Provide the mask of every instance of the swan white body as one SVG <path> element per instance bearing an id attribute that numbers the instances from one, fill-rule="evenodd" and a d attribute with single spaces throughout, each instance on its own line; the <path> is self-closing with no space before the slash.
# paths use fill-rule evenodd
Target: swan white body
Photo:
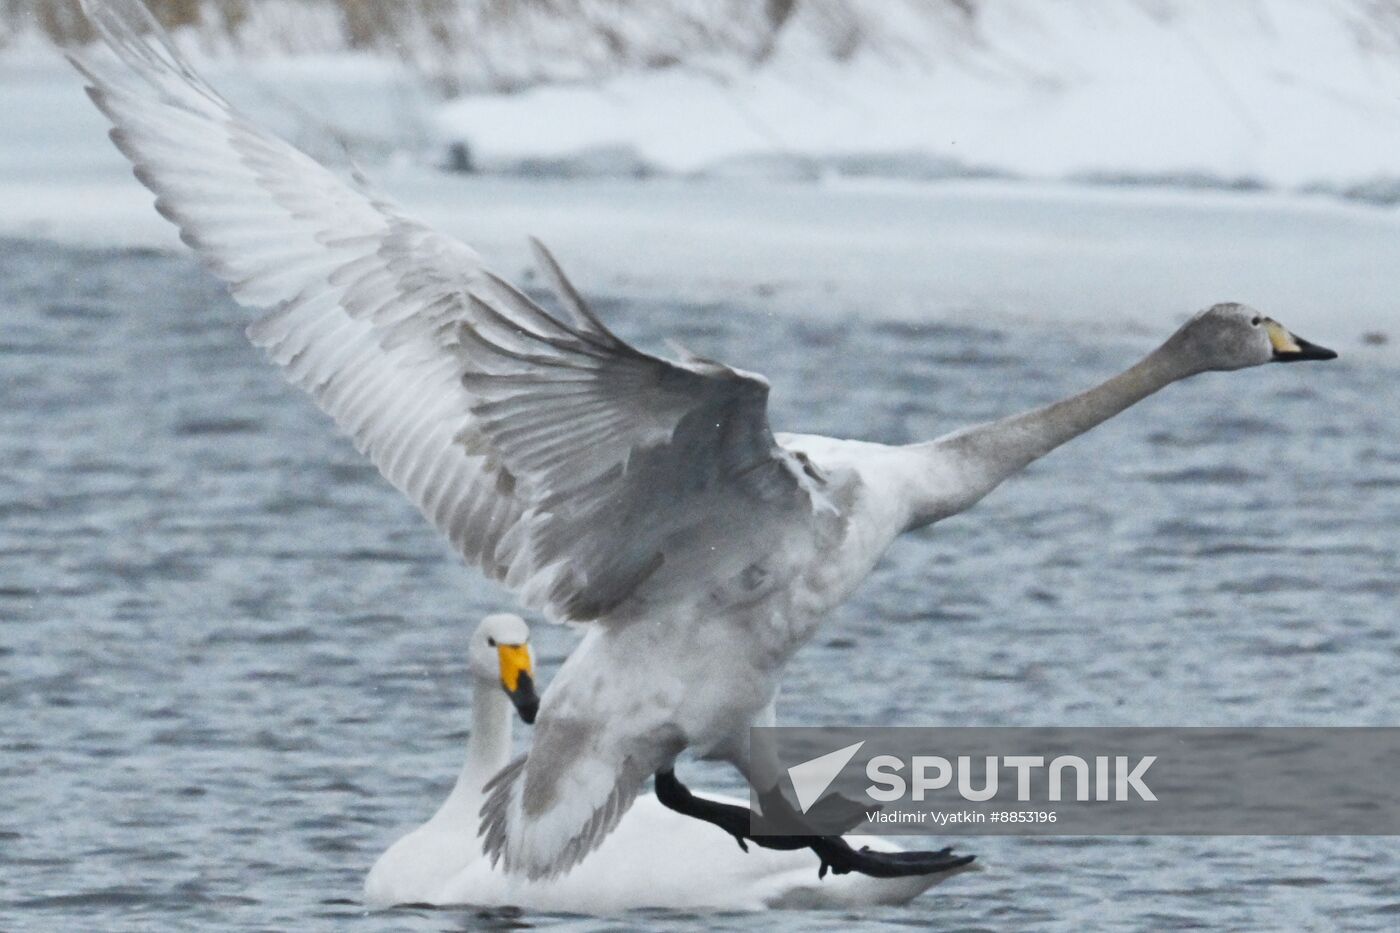
<path id="1" fill-rule="evenodd" d="M 873 878 L 855 874 L 817 878 L 818 858 L 809 850 L 777 851 L 751 846 L 746 854 L 727 835 L 715 827 L 665 808 L 652 793 L 639 797 L 611 834 L 567 875 L 535 881 L 508 875 L 483 857 L 462 869 L 441 891 L 443 904 L 484 903 L 515 904 L 537 909 L 607 914 L 642 907 L 689 910 L 825 909 L 905 904 L 935 885 L 973 866 L 938 873 L 897 878 Z M 898 852 L 898 847 L 879 837 L 847 836 L 852 846 Z M 747 807 L 747 800 L 707 794 L 708 798 Z"/>
<path id="2" fill-rule="evenodd" d="M 899 534 L 966 509 L 1027 464 L 1165 386 L 1195 373 L 1330 356 L 1241 305 L 1221 305 L 1199 314 L 1145 360 L 1093 390 L 1035 411 L 905 447 L 770 432 L 763 379 L 701 358 L 666 361 L 628 346 L 599 322 L 546 253 L 538 258 L 563 310 L 552 315 L 487 271 L 475 251 L 416 222 L 361 182 L 353 187 L 238 113 L 187 65 L 138 0 L 84 0 L 84 7 L 118 62 L 78 59 L 94 101 L 114 123 L 113 139 L 187 241 L 240 302 L 273 309 L 250 328 L 250 337 L 351 436 L 389 481 L 411 498 L 466 559 L 551 618 L 592 624 L 544 696 L 532 750 L 494 778 L 482 818 L 486 852 L 509 870 L 535 880 L 567 873 L 615 829 L 649 777 L 687 751 L 731 762 L 753 781 L 771 787 L 771 764 L 747 759 L 747 727 L 768 720 L 784 666 L 828 612 L 852 593 Z"/>
<path id="3" fill-rule="evenodd" d="M 639 908 L 754 910 L 770 907 L 840 907 L 904 903 L 958 871 L 891 879 L 849 875 L 818 880 L 818 860 L 809 850 L 777 851 L 753 848 L 747 855 L 720 829 L 669 810 L 652 794 L 640 797 L 608 838 L 565 877 L 535 881 L 510 876 L 487 860 L 477 833 L 483 786 L 508 760 L 514 714 L 491 668 L 492 658 L 479 635 L 474 637 L 472 721 L 464 765 L 448 798 L 430 820 L 395 842 L 378 860 L 365 881 L 365 900 L 376 906 L 416 903 L 439 905 L 518 906 L 532 909 L 609 914 Z M 898 847 L 878 837 L 851 838 L 851 843 L 896 852 Z M 511 620 L 519 631 L 525 623 L 515 617 L 488 616 L 482 629 Z M 747 801 L 710 795 L 714 799 L 747 807 Z"/>

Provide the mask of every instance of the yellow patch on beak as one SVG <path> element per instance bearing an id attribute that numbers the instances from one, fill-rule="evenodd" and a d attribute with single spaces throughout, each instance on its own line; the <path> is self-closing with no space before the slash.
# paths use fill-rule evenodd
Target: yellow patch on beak
<path id="1" fill-rule="evenodd" d="M 498 652 L 500 663 L 501 681 L 507 691 L 514 692 L 519 687 L 521 673 L 527 674 L 533 679 L 533 670 L 531 653 L 527 644 L 517 645 L 498 645 Z"/>
<path id="2" fill-rule="evenodd" d="M 1265 319 L 1264 324 L 1275 353 L 1300 353 L 1301 349 L 1293 336 L 1281 325 L 1270 319 Z"/>

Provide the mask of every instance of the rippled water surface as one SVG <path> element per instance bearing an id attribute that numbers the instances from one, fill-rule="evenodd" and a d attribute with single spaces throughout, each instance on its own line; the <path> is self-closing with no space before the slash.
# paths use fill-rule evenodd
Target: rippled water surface
<path id="1" fill-rule="evenodd" d="M 417 515 L 242 338 L 246 317 L 187 256 L 77 250 L 9 241 L 0 250 L 0 926 L 16 929 L 278 928 L 441 929 L 536 926 L 584 930 L 691 926 L 695 918 L 651 912 L 612 920 L 465 910 L 369 912 L 357 902 L 362 874 L 399 831 L 426 816 L 451 786 L 466 735 L 465 642 L 479 615 L 510 603 L 460 564 Z M 857 597 L 793 663 L 780 711 L 788 721 L 1022 725 L 1393 724 L 1400 713 L 1400 395 L 1391 358 L 1348 337 L 1341 362 L 1208 376 L 1175 387 L 1036 466 L 967 514 L 899 543 Z M 1400 852 L 1392 839 L 963 839 L 987 870 L 957 878 L 907 907 L 848 914 L 763 916 L 770 929 L 848 929 L 857 926 L 1079 930 L 1116 922 L 1142 928 L 1395 929 L 1400 922 Z M 929 325 L 769 316 L 738 299 L 733 307 L 601 304 L 621 332 L 655 348 L 663 336 L 771 377 L 776 426 L 903 442 L 1048 400 L 1115 372 L 1153 343 L 1139 336 L 960 321 L 952 310 Z M 570 648 L 570 633 L 537 631 L 545 677 Z M 698 785 L 736 788 L 723 770 L 691 766 Z M 707 929 L 754 927 L 753 916 L 706 917 Z"/>

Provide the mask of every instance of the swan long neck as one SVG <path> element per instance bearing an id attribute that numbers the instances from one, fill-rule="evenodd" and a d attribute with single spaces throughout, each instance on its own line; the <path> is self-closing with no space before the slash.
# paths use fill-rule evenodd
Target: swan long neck
<path id="1" fill-rule="evenodd" d="M 452 795 L 465 794 L 479 795 L 484 784 L 508 763 L 512 745 L 513 711 L 508 698 L 499 684 L 490 679 L 477 677 L 473 679 L 473 691 L 471 713 L 471 730 L 467 744 L 466 759 Z"/>
<path id="2" fill-rule="evenodd" d="M 1172 340 L 1127 370 L 1088 390 L 1034 410 L 964 429 L 917 447 L 932 459 L 933 475 L 920 477 L 926 487 L 914 499 L 910 527 L 917 527 L 965 510 L 998 486 L 1003 481 L 1066 442 L 1086 432 L 1174 382 L 1197 371 L 1183 361 Z"/>

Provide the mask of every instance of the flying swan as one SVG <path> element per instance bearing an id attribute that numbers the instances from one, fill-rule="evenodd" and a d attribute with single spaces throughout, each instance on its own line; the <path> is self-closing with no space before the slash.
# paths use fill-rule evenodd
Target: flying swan
<path id="1" fill-rule="evenodd" d="M 187 64 L 139 0 L 84 0 L 83 7 L 116 57 L 74 54 L 94 102 L 115 124 L 111 136 L 186 242 L 241 303 L 270 309 L 247 332 L 457 548 L 463 557 L 552 620 L 588 623 L 586 634 L 543 696 L 532 749 L 496 775 L 483 806 L 484 850 L 506 870 L 534 880 L 564 874 L 607 838 L 654 775 L 662 802 L 719 824 L 744 842 L 748 822 L 696 802 L 672 771 L 681 752 L 730 762 L 754 784 L 747 729 L 773 721 L 772 703 L 785 665 L 829 611 L 850 596 L 898 535 L 959 513 L 1043 455 L 1168 385 L 1199 373 L 1335 356 L 1242 304 L 1219 304 L 1194 316 L 1155 351 L 1096 388 L 1041 408 L 906 447 L 770 431 L 765 379 L 700 357 L 665 360 L 631 347 L 599 321 L 545 250 L 536 254 L 561 308 L 548 312 L 487 269 L 476 252 L 410 218 L 360 179 L 350 184 L 238 113 Z M 810 838 L 824 871 L 893 875 L 949 870 L 957 860 L 947 853 L 861 852 L 834 836 Z"/>
<path id="2" fill-rule="evenodd" d="M 906 903 L 956 871 L 888 879 L 850 875 L 821 882 L 816 876 L 817 858 L 805 851 L 756 851 L 746 856 L 726 837 L 665 807 L 654 795 L 641 796 L 602 845 L 565 877 L 535 881 L 509 877 L 486 859 L 476 832 L 484 785 L 510 759 L 513 703 L 526 723 L 533 720 L 537 707 L 528 625 L 517 615 L 495 614 L 483 618 L 468 646 L 472 691 L 471 727 L 464 764 L 451 792 L 432 818 L 395 842 L 376 862 L 365 881 L 366 901 L 375 906 L 410 904 L 498 906 L 513 905 L 529 909 L 605 914 L 640 908 L 684 910 L 752 910 L 775 907 L 830 908 Z M 898 852 L 887 839 L 847 837 L 854 844 Z M 707 797 L 716 802 L 742 808 L 747 802 L 730 798 Z"/>

